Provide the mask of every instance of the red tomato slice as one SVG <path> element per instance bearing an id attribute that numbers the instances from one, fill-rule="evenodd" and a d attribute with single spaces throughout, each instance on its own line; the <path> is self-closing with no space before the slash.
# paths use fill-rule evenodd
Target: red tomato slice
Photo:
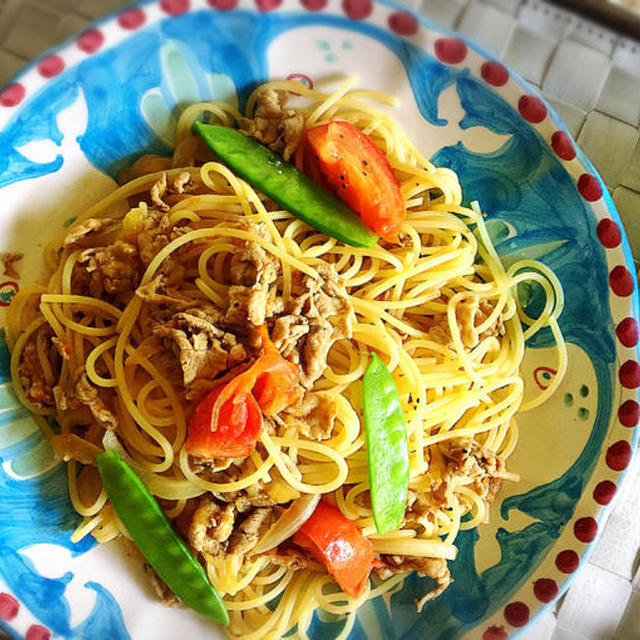
<path id="1" fill-rule="evenodd" d="M 190 422 L 186 444 L 186 449 L 189 454 L 205 458 L 236 458 L 249 456 L 253 450 L 262 426 L 262 415 L 257 402 L 251 393 L 240 393 L 226 400 L 220 408 L 214 430 L 212 430 L 212 416 L 214 405 L 227 385 L 220 385 L 212 390 L 198 405 Z"/>
<path id="2" fill-rule="evenodd" d="M 305 135 L 309 158 L 304 167 L 309 176 L 322 186 L 329 184 L 336 195 L 360 215 L 364 223 L 386 240 L 396 243 L 405 215 L 405 205 L 399 183 L 386 156 L 370 137 L 345 121 L 333 120 L 327 124 L 307 129 Z M 325 184 L 318 177 L 318 172 L 323 177 Z"/>
<path id="3" fill-rule="evenodd" d="M 293 538 L 295 544 L 310 551 L 327 569 L 345 593 L 356 598 L 362 591 L 368 578 L 374 559 L 372 544 L 352 521 L 345 517 L 340 510 L 321 500 L 312 516 L 303 524 Z"/>

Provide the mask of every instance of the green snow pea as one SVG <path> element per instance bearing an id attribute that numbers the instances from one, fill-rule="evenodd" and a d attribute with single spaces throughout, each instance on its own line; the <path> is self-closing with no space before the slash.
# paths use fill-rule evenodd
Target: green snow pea
<path id="1" fill-rule="evenodd" d="M 104 489 L 119 518 L 146 559 L 165 583 L 184 604 L 198 613 L 226 625 L 230 620 L 220 596 L 209 581 L 203 569 L 180 536 L 175 532 L 156 500 L 133 471 L 114 450 L 110 450 L 97 455 L 97 465 Z"/>
<path id="2" fill-rule="evenodd" d="M 357 213 L 312 180 L 283 158 L 255 140 L 234 129 L 217 125 L 207 125 L 196 121 L 195 128 L 205 142 L 226 165 L 260 191 L 311 226 L 350 245 L 362 247 L 372 247 L 378 242 L 377 236 L 363 224 Z"/>
<path id="3" fill-rule="evenodd" d="M 385 533 L 397 529 L 400 525 L 406 508 L 409 479 L 408 439 L 398 392 L 390 372 L 377 354 L 373 352 L 371 362 L 364 375 L 363 382 L 363 406 L 368 458 L 371 503 L 374 519 L 378 533 Z"/>

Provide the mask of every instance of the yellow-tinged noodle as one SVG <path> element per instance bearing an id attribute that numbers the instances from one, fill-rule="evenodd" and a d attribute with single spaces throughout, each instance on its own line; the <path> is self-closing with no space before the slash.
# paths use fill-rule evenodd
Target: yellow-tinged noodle
<path id="1" fill-rule="evenodd" d="M 239 242 L 256 243 L 279 263 L 278 291 L 285 302 L 291 299 L 296 272 L 318 280 L 318 266 L 330 262 L 342 278 L 355 312 L 351 339 L 338 339 L 329 352 L 327 369 L 313 387 L 337 398 L 337 417 L 333 430 L 323 442 L 298 434 L 276 417 L 276 433 L 263 430 L 259 446 L 234 478 L 209 480 L 194 468 L 184 447 L 189 412 L 184 390 L 169 376 L 144 328 L 147 311 L 142 296 L 136 294 L 124 309 L 97 298 L 72 293 L 72 278 L 84 250 L 62 248 L 66 233 L 46 247 L 45 260 L 52 273 L 48 286 L 27 287 L 15 297 L 8 313 L 6 339 L 12 352 L 11 369 L 18 397 L 34 413 L 59 455 L 71 460 L 68 469 L 71 501 L 83 520 L 72 536 L 75 542 L 90 533 L 101 542 L 126 534 L 91 473 L 78 472 L 76 461 L 89 465 L 102 445 L 118 449 L 171 517 L 179 517 L 190 500 L 207 493 L 232 494 L 274 479 L 292 495 L 322 494 L 360 527 L 378 553 L 411 558 L 455 559 L 457 532 L 485 522 L 489 515 L 488 498 L 470 476 L 450 472 L 440 447 L 469 440 L 506 461 L 518 442 L 516 412 L 537 406 L 556 390 L 568 363 L 558 320 L 564 304 L 560 282 L 546 266 L 523 260 L 505 270 L 492 244 L 479 206 L 463 207 L 461 188 L 453 170 L 433 167 L 411 144 L 393 118 L 374 103 L 395 104 L 392 96 L 354 89 L 350 79 L 332 94 L 312 89 L 293 81 L 275 81 L 266 88 L 296 92 L 306 125 L 322 124 L 334 117 L 345 119 L 371 135 L 387 156 L 398 177 L 408 210 L 400 244 L 354 249 L 324 235 L 267 200 L 222 164 L 197 158 L 198 144 L 191 131 L 194 120 L 203 118 L 233 127 L 240 117 L 235 105 L 201 102 L 185 109 L 178 123 L 174 156 L 166 175 L 171 182 L 185 172 L 202 189 L 171 204 L 167 213 L 169 225 L 182 231 L 150 258 L 140 284 L 148 287 L 168 261 L 192 260 L 189 295 L 223 308 L 227 300 L 225 273 Z M 203 554 L 208 576 L 224 597 L 231 619 L 229 635 L 247 639 L 280 638 L 296 627 L 298 638 L 305 638 L 315 610 L 345 620 L 339 638 L 346 638 L 353 626 L 356 609 L 365 599 L 389 595 L 402 586 L 406 571 L 368 585 L 358 599 L 343 594 L 320 565 L 295 570 L 273 564 L 267 556 Z M 448 478 L 449 499 L 433 517 L 418 514 L 394 532 L 378 535 L 371 512 L 360 383 L 373 351 L 382 355 L 397 384 L 409 437 L 410 490 L 423 495 Z M 61 432 L 55 436 L 47 419 L 57 410 L 27 397 L 20 365 L 27 344 L 34 344 L 45 380 L 53 386 L 56 380 L 49 356 L 53 336 L 70 350 L 60 367 L 59 384 L 73 380 L 80 370 L 98 388 L 113 395 L 117 430 L 105 432 L 103 441 L 84 443 L 71 431 L 74 416 L 60 418 Z M 145 196 L 165 172 L 158 171 L 132 180 L 78 216 L 79 222 L 101 216 L 119 217 L 122 237 L 134 239 L 149 210 L 146 201 L 131 208 L 130 203 Z M 523 402 L 524 384 L 519 372 L 527 338 L 548 326 L 557 344 L 557 373 L 544 393 Z M 516 300 L 516 286 L 528 282 L 540 286 L 547 298 L 539 318 L 529 318 Z M 463 317 L 468 304 L 483 305 L 487 312 L 476 326 L 477 345 L 466 347 Z M 503 468 L 494 470 L 493 479 L 518 479 Z M 251 116 L 259 90 L 249 97 L 246 114 Z M 294 160 L 301 168 L 304 151 L 299 147 Z"/>

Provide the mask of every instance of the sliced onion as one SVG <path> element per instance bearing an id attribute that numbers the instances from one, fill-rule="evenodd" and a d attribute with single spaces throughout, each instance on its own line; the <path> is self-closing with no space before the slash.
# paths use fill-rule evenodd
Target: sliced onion
<path id="1" fill-rule="evenodd" d="M 455 560 L 457 553 L 457 548 L 453 545 L 445 543 L 438 539 L 421 539 L 417 538 L 403 539 L 390 539 L 372 538 L 371 541 L 375 552 L 390 555 L 399 555 L 419 557 L 441 558 L 449 560 Z"/>
<path id="2" fill-rule="evenodd" d="M 307 494 L 295 500 L 287 510 L 282 515 L 270 528 L 251 551 L 251 554 L 263 553 L 277 546 L 293 535 L 311 516 L 314 512 L 320 500 L 320 495 L 316 494 Z"/>

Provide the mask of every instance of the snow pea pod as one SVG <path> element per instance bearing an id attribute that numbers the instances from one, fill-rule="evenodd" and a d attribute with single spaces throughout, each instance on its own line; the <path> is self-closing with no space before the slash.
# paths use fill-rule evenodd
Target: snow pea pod
<path id="1" fill-rule="evenodd" d="M 363 406 L 368 458 L 370 493 L 374 520 L 378 533 L 385 533 L 399 528 L 406 508 L 409 478 L 408 439 L 398 392 L 391 374 L 379 356 L 373 352 L 371 362 L 364 375 L 363 382 Z"/>
<path id="2" fill-rule="evenodd" d="M 311 226 L 350 245 L 361 247 L 372 247 L 378 242 L 378 236 L 367 228 L 354 211 L 277 154 L 255 140 L 246 136 L 236 129 L 217 125 L 207 125 L 196 121 L 195 128 L 205 142 L 226 165 L 260 191 Z"/>
<path id="3" fill-rule="evenodd" d="M 203 569 L 180 536 L 176 533 L 155 499 L 137 476 L 115 451 L 110 450 L 97 455 L 97 465 L 104 489 L 119 518 L 146 559 L 160 577 L 183 603 L 198 613 L 226 625 L 230 620 L 220 596 L 209 581 Z"/>

